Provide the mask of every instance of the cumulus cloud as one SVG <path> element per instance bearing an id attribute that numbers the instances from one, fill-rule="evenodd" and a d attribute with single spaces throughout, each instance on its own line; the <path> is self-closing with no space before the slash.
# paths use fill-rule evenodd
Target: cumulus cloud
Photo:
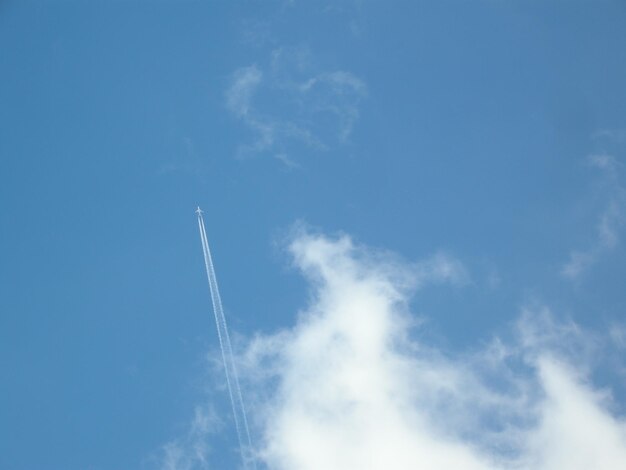
<path id="1" fill-rule="evenodd" d="M 247 396 L 258 468 L 272 470 L 450 470 L 619 470 L 626 461 L 626 420 L 614 411 L 620 407 L 608 390 L 593 385 L 593 372 L 611 347 L 619 352 L 624 345 L 624 325 L 615 325 L 605 334 L 588 332 L 572 321 L 557 321 L 547 306 L 524 307 L 510 332 L 470 351 L 445 351 L 420 339 L 422 325 L 411 312 L 412 297 L 433 283 L 467 284 L 470 276 L 461 262 L 448 254 L 438 254 L 411 264 L 388 252 L 358 245 L 347 235 L 331 237 L 299 227 L 290 238 L 288 250 L 296 268 L 307 278 L 311 291 L 308 305 L 297 315 L 293 326 L 271 334 L 259 334 L 245 342 L 237 361 Z M 161 470 L 187 470 L 216 468 L 208 465 L 208 441 L 218 425 L 214 415 L 199 407 L 188 434 L 164 446 Z"/>
<path id="2" fill-rule="evenodd" d="M 591 155 L 588 159 L 589 164 L 602 172 L 604 180 L 604 186 L 607 197 L 607 202 L 598 220 L 596 227 L 596 238 L 589 248 L 585 250 L 573 250 L 570 254 L 569 258 L 560 271 L 563 276 L 570 279 L 577 279 L 603 255 L 616 247 L 619 241 L 621 229 L 626 221 L 626 188 L 620 183 L 621 169 L 621 164 L 614 156 L 603 154 Z"/>
<path id="3" fill-rule="evenodd" d="M 447 354 L 416 340 L 411 328 L 416 328 L 409 307 L 412 292 L 432 281 L 457 281 L 460 264 L 438 256 L 417 265 L 405 263 L 388 254 L 359 247 L 347 236 L 333 238 L 304 231 L 294 237 L 289 248 L 295 264 L 312 285 L 311 303 L 299 315 L 295 326 L 272 335 L 255 336 L 241 360 L 249 384 L 256 393 L 253 419 L 257 429 L 259 463 L 272 470 L 421 469 L 489 470 L 504 469 L 543 470 L 618 470 L 626 460 L 626 423 L 610 412 L 613 403 L 608 392 L 593 387 L 586 367 L 602 343 L 573 323 L 558 323 L 547 309 L 524 309 L 511 340 L 495 339 L 487 348 L 458 355 Z"/>

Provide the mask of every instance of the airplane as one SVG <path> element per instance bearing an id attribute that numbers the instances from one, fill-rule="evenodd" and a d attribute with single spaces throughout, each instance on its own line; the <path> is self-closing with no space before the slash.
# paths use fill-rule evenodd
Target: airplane
<path id="1" fill-rule="evenodd" d="M 195 212 L 199 215 L 197 216 L 201 216 L 201 215 L 203 212 L 199 207 L 198 205 L 196 212 L 195 210 Z"/>

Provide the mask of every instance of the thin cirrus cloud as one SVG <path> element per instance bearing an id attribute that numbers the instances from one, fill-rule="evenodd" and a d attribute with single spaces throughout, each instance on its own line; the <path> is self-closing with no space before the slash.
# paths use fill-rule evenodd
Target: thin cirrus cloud
<path id="1" fill-rule="evenodd" d="M 601 129 L 593 133 L 592 137 L 597 140 L 606 140 L 611 141 L 615 143 L 620 144 L 626 143 L 626 129 L 617 129 Z"/>
<path id="2" fill-rule="evenodd" d="M 219 418 L 211 408 L 205 405 L 199 406 L 194 409 L 194 416 L 187 431 L 184 435 L 165 444 L 162 448 L 159 456 L 155 457 L 159 463 L 158 466 L 161 470 L 208 470 L 212 467 L 209 463 L 210 449 L 209 441 L 211 436 L 215 434 L 217 428 L 221 426 Z"/>
<path id="3" fill-rule="evenodd" d="M 460 263 L 436 257 L 417 265 L 408 265 L 386 255 L 357 246 L 346 236 L 334 238 L 302 230 L 292 241 L 289 249 L 296 265 L 310 283 L 314 294 L 308 307 L 300 312 L 296 326 L 274 334 L 254 337 L 240 362 L 254 398 L 250 405 L 257 430 L 258 458 L 265 468 L 276 470 L 343 470 L 348 469 L 455 470 L 560 470 L 621 469 L 626 459 L 626 423 L 609 411 L 612 405 L 608 392 L 592 387 L 586 368 L 601 351 L 603 341 L 572 323 L 557 323 L 547 309 L 526 309 L 520 317 L 512 341 L 495 340 L 485 349 L 455 356 L 412 339 L 411 329 L 416 327 L 409 310 L 411 292 L 432 282 L 446 280 L 457 283 L 466 276 Z"/>
<path id="4" fill-rule="evenodd" d="M 335 143 L 341 144 L 348 141 L 359 115 L 359 103 L 367 95 L 367 88 L 364 82 L 354 75 L 345 71 L 317 72 L 309 62 L 308 54 L 297 48 L 281 48 L 272 51 L 270 63 L 266 70 L 255 64 L 240 68 L 233 73 L 225 94 L 227 109 L 252 132 L 252 141 L 239 147 L 238 155 L 243 156 L 267 153 L 291 167 L 297 166 L 290 154 L 300 148 L 326 150 Z M 272 108 L 282 111 L 266 112 L 262 103 L 272 101 Z"/>
<path id="5" fill-rule="evenodd" d="M 605 154 L 596 154 L 588 157 L 588 163 L 593 167 L 602 172 L 603 179 L 608 199 L 597 222 L 595 239 L 587 249 L 581 250 L 573 250 L 570 254 L 568 260 L 561 269 L 561 275 L 572 280 L 579 279 L 585 272 L 604 255 L 614 249 L 619 242 L 620 234 L 626 220 L 626 189 L 621 183 L 621 164 L 615 157 Z"/>
<path id="6" fill-rule="evenodd" d="M 233 75 L 231 84 L 226 94 L 226 103 L 227 107 L 232 114 L 244 122 L 252 130 L 255 135 L 255 142 L 246 146 L 244 150 L 247 152 L 259 152 L 268 149 L 273 145 L 278 125 L 276 121 L 259 116 L 252 108 L 252 99 L 263 79 L 263 73 L 254 65 L 237 70 Z"/>
<path id="7" fill-rule="evenodd" d="M 271 55 L 270 68 L 275 88 L 294 102 L 298 104 L 297 110 L 309 115 L 308 119 L 311 127 L 317 128 L 318 133 L 326 133 L 326 140 L 336 139 L 341 143 L 347 142 L 360 115 L 359 109 L 362 99 L 366 97 L 368 93 L 367 85 L 364 81 L 352 73 L 340 70 L 332 71 L 320 71 L 313 65 L 314 61 L 310 49 L 303 47 L 281 47 L 272 51 Z M 330 129 L 322 130 L 318 124 L 327 120 L 328 116 L 332 117 L 333 124 Z"/>

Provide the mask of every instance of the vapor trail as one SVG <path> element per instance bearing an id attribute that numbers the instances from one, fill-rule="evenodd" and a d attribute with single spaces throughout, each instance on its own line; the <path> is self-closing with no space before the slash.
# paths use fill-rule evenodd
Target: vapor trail
<path id="1" fill-rule="evenodd" d="M 237 371 L 225 317 L 223 311 L 222 304 L 205 228 L 201 209 L 197 209 L 198 221 L 204 256 L 205 265 L 212 301 L 218 336 L 226 378 L 240 450 L 244 468 L 256 470 L 256 466 L 252 452 L 252 445 L 243 397 L 239 383 Z"/>

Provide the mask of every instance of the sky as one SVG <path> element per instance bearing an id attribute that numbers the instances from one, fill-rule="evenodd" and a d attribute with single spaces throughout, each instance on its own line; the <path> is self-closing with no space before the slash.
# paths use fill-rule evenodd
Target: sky
<path id="1" fill-rule="evenodd" d="M 626 168 L 626 4 L 621 1 L 378 1 L 0 0 L 0 467 L 12 470 L 182 470 L 243 468 L 230 407 L 194 209 L 202 207 L 247 412 L 258 470 L 424 469 L 493 470 L 619 469 L 626 460 Z"/>

